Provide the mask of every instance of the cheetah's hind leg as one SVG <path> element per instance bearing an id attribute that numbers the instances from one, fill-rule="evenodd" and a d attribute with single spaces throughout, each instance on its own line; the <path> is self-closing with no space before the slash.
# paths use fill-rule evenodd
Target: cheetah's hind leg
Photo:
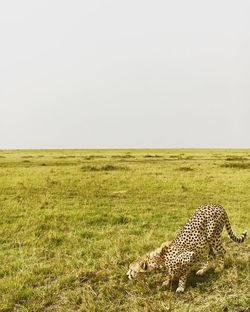
<path id="1" fill-rule="evenodd" d="M 196 274 L 196 275 L 201 276 L 205 274 L 209 269 L 214 267 L 214 261 L 215 255 L 211 246 L 209 246 L 209 250 L 208 254 L 207 261 L 202 267 L 202 268 L 197 271 Z"/>
<path id="2" fill-rule="evenodd" d="M 222 244 L 222 243 L 221 239 L 217 239 L 214 245 L 214 249 L 216 250 L 218 259 L 218 263 L 214 271 L 218 273 L 223 271 L 224 270 L 225 254 L 226 252 Z"/>

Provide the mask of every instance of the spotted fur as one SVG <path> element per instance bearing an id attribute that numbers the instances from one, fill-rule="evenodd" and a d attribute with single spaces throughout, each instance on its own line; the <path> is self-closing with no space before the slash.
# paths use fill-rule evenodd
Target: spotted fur
<path id="1" fill-rule="evenodd" d="M 195 273 L 202 276 L 209 268 L 214 267 L 214 257 L 218 258 L 218 263 L 215 269 L 220 272 L 224 267 L 224 257 L 225 253 L 220 236 L 224 226 L 225 226 L 229 236 L 234 241 L 240 243 L 244 241 L 247 234 L 246 230 L 237 238 L 232 230 L 227 214 L 222 206 L 215 204 L 207 204 L 199 207 L 178 233 L 174 241 L 162 244 L 161 247 L 139 258 L 129 266 L 129 270 L 127 274 L 130 279 L 135 278 L 141 273 L 157 270 L 163 270 L 166 274 L 166 279 L 163 283 L 165 286 L 169 284 L 173 278 L 179 278 L 179 283 L 176 292 L 183 292 L 184 290 L 188 274 L 194 263 L 198 262 L 203 254 L 207 251 L 208 255 L 207 262 Z"/>

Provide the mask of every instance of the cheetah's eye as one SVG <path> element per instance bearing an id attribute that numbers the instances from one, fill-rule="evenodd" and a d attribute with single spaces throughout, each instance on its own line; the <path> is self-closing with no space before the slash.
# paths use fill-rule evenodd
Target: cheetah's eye
<path id="1" fill-rule="evenodd" d="M 149 265 L 145 262 L 143 262 L 142 261 L 141 266 L 143 270 L 147 270 L 148 266 Z"/>

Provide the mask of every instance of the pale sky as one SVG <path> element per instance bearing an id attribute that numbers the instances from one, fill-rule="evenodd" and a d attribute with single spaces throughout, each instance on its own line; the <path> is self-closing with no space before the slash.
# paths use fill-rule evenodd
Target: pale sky
<path id="1" fill-rule="evenodd" d="M 195 0 L 139 0 L 70 0 L 9 0 L 0 2 L 0 148 L 128 148 L 157 147 L 161 148 L 178 147 L 250 147 L 250 0 L 212 0 L 207 1 Z"/>

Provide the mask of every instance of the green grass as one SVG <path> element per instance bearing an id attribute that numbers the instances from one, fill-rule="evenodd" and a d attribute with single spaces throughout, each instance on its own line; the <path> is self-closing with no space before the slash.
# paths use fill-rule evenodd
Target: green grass
<path id="1" fill-rule="evenodd" d="M 126 274 L 129 263 L 138 256 L 159 246 L 162 242 L 172 240 L 178 230 L 198 205 L 209 202 L 220 203 L 227 211 L 234 231 L 238 234 L 250 227 L 249 198 L 250 182 L 250 150 L 176 150 L 46 150 L 0 151 L 0 311 L 182 311 L 242 311 L 250 306 L 250 250 L 249 239 L 243 244 L 230 243 L 224 230 L 223 237 L 227 251 L 227 263 L 225 271 L 219 274 L 210 271 L 203 277 L 197 277 L 191 272 L 185 294 L 175 294 L 176 283 L 168 292 L 160 287 L 165 276 L 158 273 L 146 276 L 136 281 L 127 280 Z"/>

